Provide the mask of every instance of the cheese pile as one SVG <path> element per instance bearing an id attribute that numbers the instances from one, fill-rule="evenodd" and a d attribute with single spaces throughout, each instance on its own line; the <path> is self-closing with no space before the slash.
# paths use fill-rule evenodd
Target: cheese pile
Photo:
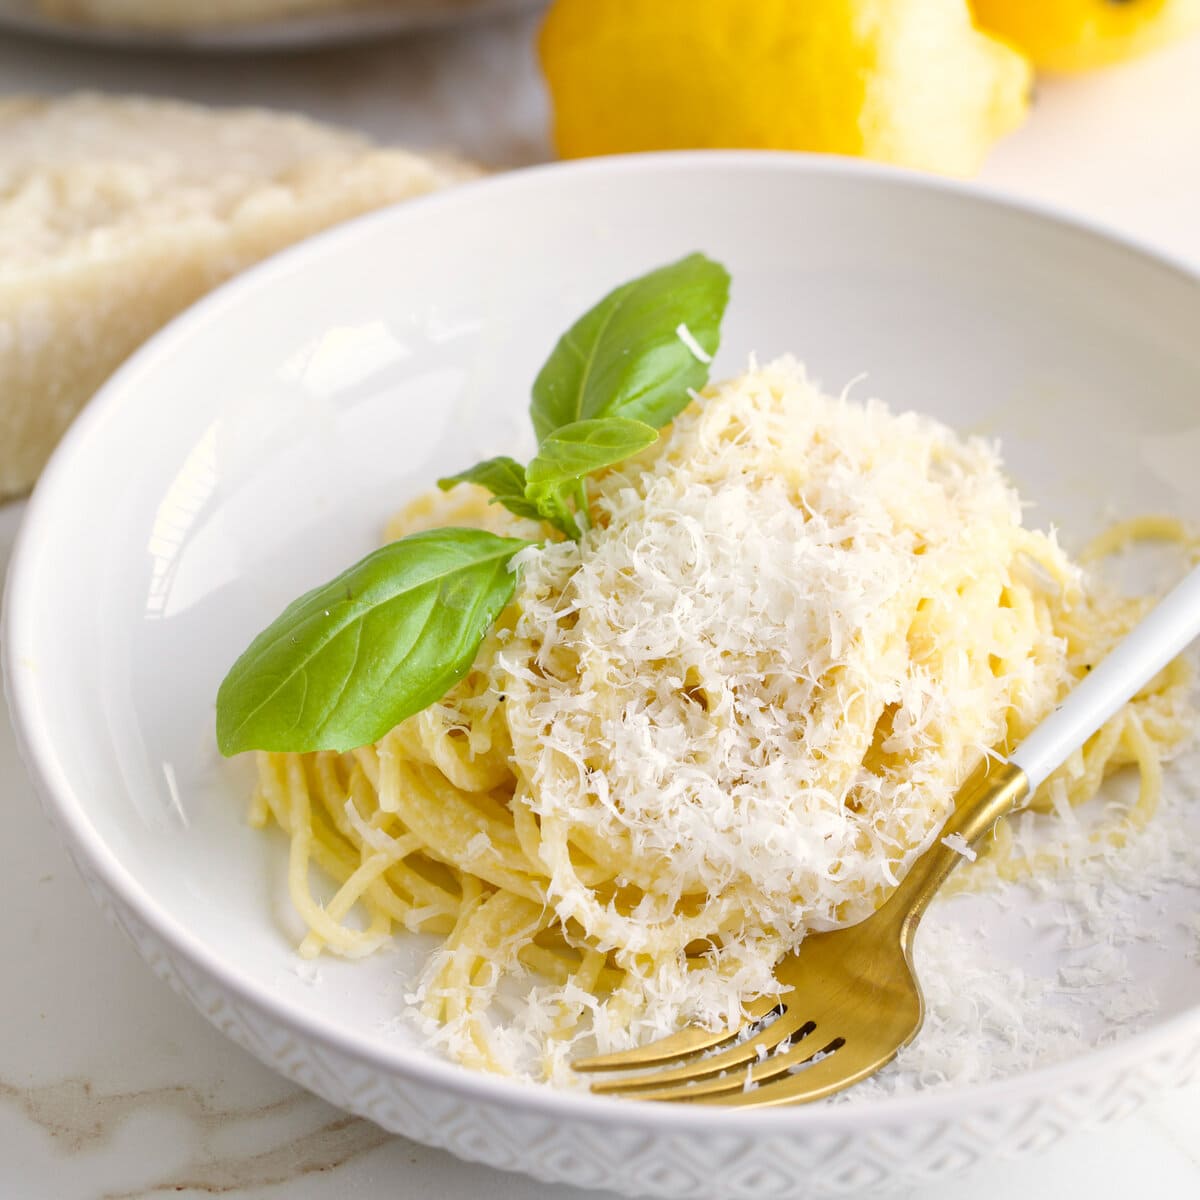
<path id="1" fill-rule="evenodd" d="M 770 992 L 773 964 L 809 931 L 854 922 L 868 914 L 940 828 L 958 784 L 986 751 L 1017 739 L 1050 709 L 1070 681 L 1065 641 L 1055 624 L 1079 594 L 1079 575 L 1050 535 L 1022 528 L 1020 503 L 992 447 L 926 418 L 821 394 L 794 360 L 784 359 L 707 390 L 647 452 L 603 476 L 592 494 L 594 526 L 579 542 L 552 543 L 523 553 L 514 628 L 501 630 L 498 662 L 517 778 L 517 800 L 537 814 L 550 903 L 578 940 L 610 952 L 629 978 L 619 1016 L 601 1001 L 589 1004 L 601 1048 L 644 1040 L 684 1020 L 727 1021 L 752 994 Z"/>

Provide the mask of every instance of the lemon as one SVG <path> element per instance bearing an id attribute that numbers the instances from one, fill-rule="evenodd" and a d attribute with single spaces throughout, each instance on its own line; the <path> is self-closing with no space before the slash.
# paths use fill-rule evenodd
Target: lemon
<path id="1" fill-rule="evenodd" d="M 1037 65 L 1055 71 L 1077 71 L 1108 64 L 1141 54 L 1200 26 L 1200 0 L 970 0 L 980 25 L 1007 38 L 1027 52 Z"/>
<path id="2" fill-rule="evenodd" d="M 1027 109 L 1031 71 L 1027 60 L 1008 45 L 975 29 L 965 0 L 615 0 L 555 0 L 540 33 L 540 55 L 552 103 L 555 146 L 562 157 L 676 148 L 721 147 L 773 148 L 861 155 L 887 162 L 957 174 L 973 172 L 993 141 L 1020 123 Z"/>

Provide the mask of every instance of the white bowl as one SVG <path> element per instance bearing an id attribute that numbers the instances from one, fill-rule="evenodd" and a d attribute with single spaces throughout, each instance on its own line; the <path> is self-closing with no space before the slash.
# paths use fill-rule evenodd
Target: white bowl
<path id="1" fill-rule="evenodd" d="M 1159 1014 L 1145 1031 L 1012 1080 L 898 1098 L 754 1113 L 653 1106 L 564 1093 L 472 1073 L 425 1053 L 393 1019 L 423 948 L 414 938 L 360 963 L 324 962 L 317 979 L 296 968 L 294 924 L 281 897 L 283 845 L 245 825 L 246 763 L 224 763 L 214 747 L 213 700 L 222 674 L 251 636 L 289 600 L 371 548 L 389 511 L 441 473 L 520 443 L 529 384 L 554 340 L 574 316 L 615 283 L 696 248 L 728 264 L 735 284 L 716 376 L 740 369 L 749 353 L 798 352 L 831 387 L 869 371 L 871 392 L 1003 440 L 1019 486 L 1077 542 L 1113 513 L 1165 510 L 1200 518 L 1200 285 L 1186 270 L 1096 232 L 947 183 L 863 165 L 793 156 L 702 154 L 600 161 L 503 176 L 355 221 L 279 256 L 195 306 L 117 372 L 68 434 L 33 496 L 9 573 L 4 644 L 7 687 L 19 740 L 40 795 L 94 894 L 157 971 L 241 1046 L 333 1103 L 467 1158 L 573 1184 L 664 1196 L 737 1198 L 844 1194 L 886 1181 L 909 1184 L 967 1166 L 988 1154 L 1039 1147 L 1065 1129 L 1111 1116 L 1200 1071 L 1200 967 L 1142 966 L 1159 992 Z M 1020 921 L 999 922 L 987 936 L 999 958 L 1025 955 Z"/>

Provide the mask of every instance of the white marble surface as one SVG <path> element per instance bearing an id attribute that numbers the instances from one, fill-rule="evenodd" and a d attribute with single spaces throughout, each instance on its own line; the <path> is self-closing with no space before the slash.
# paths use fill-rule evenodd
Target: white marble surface
<path id="1" fill-rule="evenodd" d="M 0 1153 L 0 1200 L 139 1200 L 220 1195 L 240 1200 L 373 1200 L 399 1197 L 540 1200 L 585 1196 L 457 1162 L 339 1113 L 279 1078 L 229 1043 L 157 980 L 95 909 L 32 799 L 6 719 L 0 722 L 0 913 Z M 498 167 L 528 163 L 546 157 L 545 108 L 534 67 L 529 20 L 505 19 L 454 32 L 321 53 L 215 59 L 99 52 L 0 33 L 0 91 L 61 91 L 79 87 L 175 94 L 213 102 L 282 104 L 360 126 L 385 139 L 455 147 Z M 1086 79 L 1043 84 L 1032 121 L 994 153 L 982 177 L 994 186 L 1081 212 L 1200 264 L 1200 39 L 1144 62 Z M 1152 1188 L 1158 1200 L 1182 1200 L 1200 1195 L 1200 1085 L 1168 1096 L 1113 1128 L 1074 1136 L 1039 1158 L 1008 1164 L 922 1192 L 922 1200 L 949 1200 L 966 1190 L 978 1200 L 1017 1196 L 1078 1200 L 1124 1196 Z M 0 508 L 0 562 L 6 559 L 22 508 Z"/>

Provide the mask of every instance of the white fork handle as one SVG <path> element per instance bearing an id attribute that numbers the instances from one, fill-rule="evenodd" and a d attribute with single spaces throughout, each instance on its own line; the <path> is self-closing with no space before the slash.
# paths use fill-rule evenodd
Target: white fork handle
<path id="1" fill-rule="evenodd" d="M 1200 565 L 1192 570 L 1121 642 L 1118 646 L 1070 692 L 1064 701 L 1022 743 L 1010 760 L 1023 770 L 1028 779 L 1030 793 L 1163 668 L 1200 635 Z"/>

